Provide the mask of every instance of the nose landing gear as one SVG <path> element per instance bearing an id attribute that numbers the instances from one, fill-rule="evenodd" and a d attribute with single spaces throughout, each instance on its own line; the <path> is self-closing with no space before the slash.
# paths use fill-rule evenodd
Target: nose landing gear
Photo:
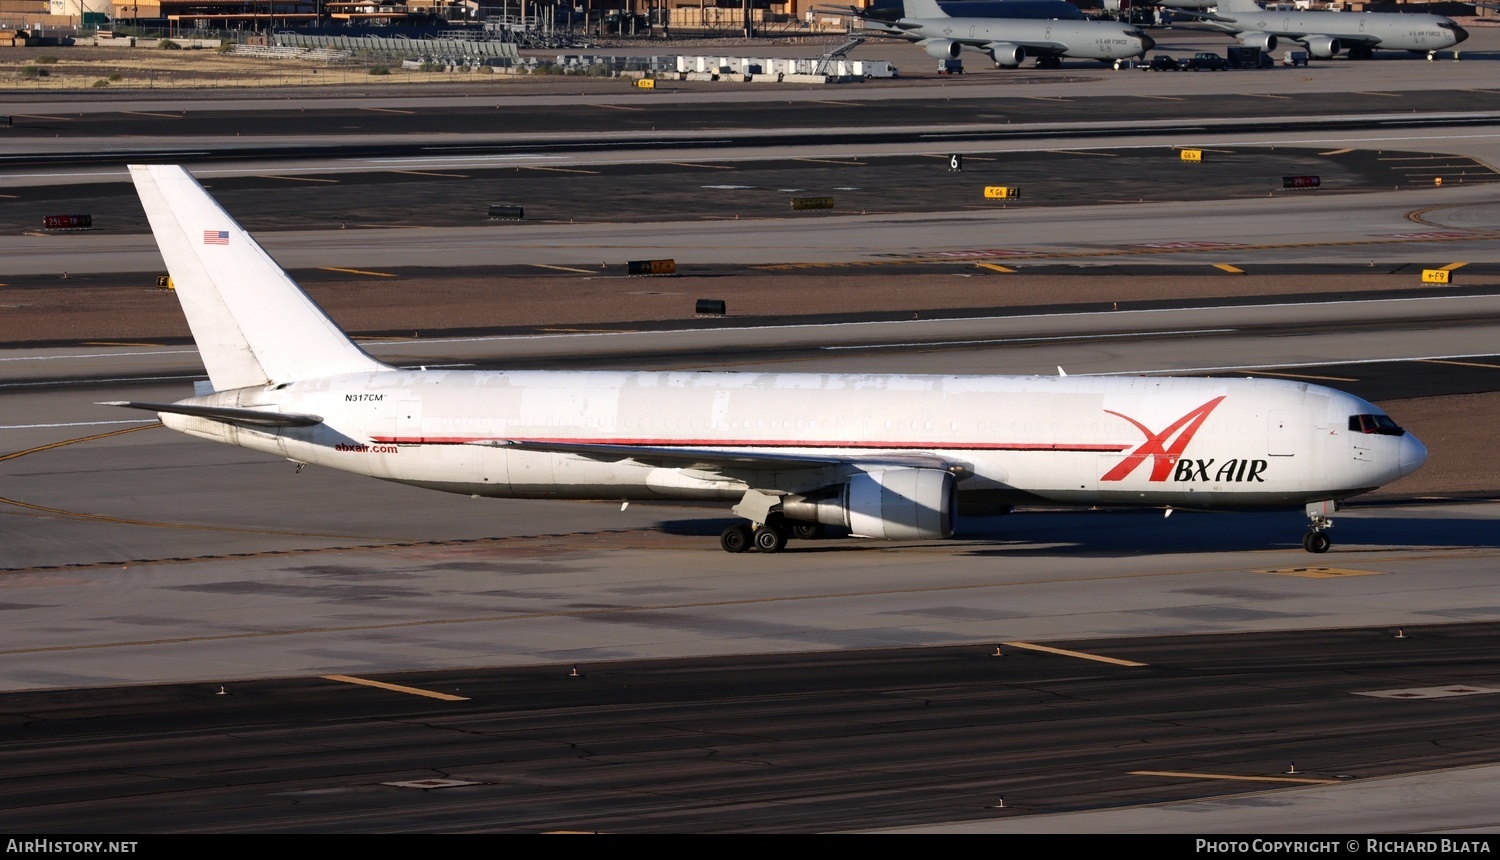
<path id="1" fill-rule="evenodd" d="M 1309 521 L 1309 530 L 1303 540 L 1303 547 L 1308 552 L 1318 554 L 1327 552 L 1331 547 L 1331 540 L 1325 532 L 1334 525 L 1328 515 L 1337 511 L 1337 501 L 1329 500 L 1320 502 L 1309 503 L 1305 508 Z"/>

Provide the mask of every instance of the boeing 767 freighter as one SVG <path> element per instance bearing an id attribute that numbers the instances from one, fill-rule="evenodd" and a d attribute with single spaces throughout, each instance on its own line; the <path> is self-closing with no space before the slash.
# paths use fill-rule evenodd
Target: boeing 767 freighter
<path id="1" fill-rule="evenodd" d="M 789 537 L 810 538 L 830 524 L 862 537 L 904 541 L 948 538 L 958 510 L 999 512 L 1021 503 L 1216 509 L 1302 508 L 1310 520 L 1303 547 L 1314 553 L 1329 549 L 1328 517 L 1339 501 L 1377 488 L 1420 467 L 1426 448 L 1377 407 L 1351 394 L 1304 382 L 1239 378 L 907 375 L 849 373 L 505 371 L 401 369 L 382 364 L 357 347 L 183 167 L 160 165 L 129 168 L 208 373 L 212 391 L 171 403 L 112 402 L 155 412 L 173 430 L 293 460 L 436 490 L 475 496 L 593 500 L 691 500 L 724 502 L 744 521 L 724 529 L 720 543 L 726 551 L 780 551 Z"/>

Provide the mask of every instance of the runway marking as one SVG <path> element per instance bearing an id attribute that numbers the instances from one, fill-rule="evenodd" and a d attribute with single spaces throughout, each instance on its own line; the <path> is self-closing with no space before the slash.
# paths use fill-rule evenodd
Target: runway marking
<path id="1" fill-rule="evenodd" d="M 1001 273 L 1014 273 L 1015 270 L 1001 265 L 990 263 L 976 263 L 977 267 L 986 269 Z"/>
<path id="2" fill-rule="evenodd" d="M 1219 269 L 1227 273 L 1234 274 L 1244 274 L 1244 270 L 1229 264 L 1213 264 L 1214 268 Z"/>
<path id="3" fill-rule="evenodd" d="M 4 194 L 0 194 L 0 198 L 11 199 L 20 199 L 18 195 Z"/>
<path id="4" fill-rule="evenodd" d="M 532 165 L 523 165 L 517 169 L 521 169 L 560 172 L 565 172 L 590 175 L 597 175 L 601 172 L 591 170 L 572 168 L 565 168 L 548 166 Z"/>
<path id="5" fill-rule="evenodd" d="M 962 155 L 965 161 L 994 161 L 999 160 L 995 157 L 988 157 L 973 155 L 966 153 L 958 153 Z M 949 155 L 933 154 L 918 154 L 922 157 L 927 157 L 947 161 L 950 157 Z"/>
<path id="6" fill-rule="evenodd" d="M 1151 771 L 1130 771 L 1129 775 L 1195 779 L 1306 784 L 1342 784 L 1340 780 L 1288 776 L 1280 777 L 1257 776 L 1187 772 Z"/>
<path id="7" fill-rule="evenodd" d="M 144 347 L 159 347 L 163 345 L 158 343 L 136 342 L 108 341 L 85 341 L 82 345 L 101 346 L 114 346 L 125 347 L 129 346 Z"/>
<path id="8" fill-rule="evenodd" d="M 400 277 L 394 273 L 386 273 L 348 268 L 332 267 L 319 267 L 319 270 L 372 276 L 379 277 Z"/>
<path id="9" fill-rule="evenodd" d="M 1071 150 L 1062 149 L 1049 151 L 1053 154 L 1070 154 L 1084 156 L 1111 157 L 1119 157 L 1118 153 Z"/>
<path id="10" fill-rule="evenodd" d="M 301 537 L 312 537 L 342 540 L 370 540 L 357 535 L 313 533 L 309 532 L 170 523 L 141 520 L 80 512 L 29 503 L 1 496 L 0 503 L 22 509 L 73 519 L 129 525 L 138 525 L 158 528 Z M 88 436 L 54 442 L 0 456 L 2 462 L 71 445 L 85 443 L 164 426 L 160 422 L 147 420 L 145 424 Z M 126 562 L 113 562 L 119 565 Z"/>
<path id="11" fill-rule="evenodd" d="M 1441 267 L 1440 270 L 1450 271 L 1454 271 L 1467 265 L 1467 262 L 1454 262 Z"/>
<path id="12" fill-rule="evenodd" d="M 685 162 L 662 162 L 667 165 L 707 169 L 730 170 L 736 169 L 736 167 L 731 165 L 722 165 Z"/>
<path id="13" fill-rule="evenodd" d="M 73 511 L 29 503 L 1 496 L 0 503 L 22 509 L 69 519 L 168 529 L 217 532 L 240 534 L 297 537 L 344 540 L 372 540 L 358 535 L 336 534 L 270 529 L 257 529 L 237 527 L 160 522 Z M 85 565 L 111 567 L 136 562 L 151 563 L 155 559 L 116 561 L 99 565 Z M 233 553 L 220 558 L 258 557 L 267 553 Z M 69 443 L 54 445 L 1 457 L 0 461 L 13 456 L 38 452 L 47 448 Z M 141 429 L 152 429 L 148 426 L 129 428 L 117 432 L 123 433 Z"/>
<path id="14" fill-rule="evenodd" d="M 435 177 L 442 178 L 469 178 L 468 174 L 455 174 L 408 170 L 391 170 L 387 172 L 402 174 Z"/>
<path id="15" fill-rule="evenodd" d="M 459 696 L 377 681 L 344 675 L 326 675 L 321 677 L 327 680 L 371 687 L 445 701 L 470 701 L 467 697 Z"/>
<path id="16" fill-rule="evenodd" d="M 1055 654 L 1057 655 L 1129 667 L 1144 667 L 1148 664 L 1081 652 L 1022 642 L 1004 642 L 1005 646 Z"/>
<path id="17" fill-rule="evenodd" d="M 359 109 L 374 112 L 383 112 L 408 115 L 413 115 L 417 113 L 416 111 L 399 109 L 371 107 L 362 107 Z"/>
<path id="18" fill-rule="evenodd" d="M 145 419 L 149 422 L 147 426 L 132 427 L 84 437 L 50 443 L 0 456 L 1 462 L 70 445 L 99 440 L 134 432 L 154 426 L 161 426 L 159 422 Z"/>
<path id="19" fill-rule="evenodd" d="M 597 107 L 617 110 L 634 111 L 641 111 L 645 109 L 641 107 L 601 103 L 594 105 Z"/>
<path id="20" fill-rule="evenodd" d="M 1184 99 L 1180 97 L 1175 97 L 1160 95 L 1139 95 L 1139 94 L 1134 97 L 1140 98 L 1162 100 L 1184 101 Z"/>
<path id="21" fill-rule="evenodd" d="M 1317 153 L 1321 156 L 1329 156 L 1345 154 L 1355 151 L 1351 148 L 1340 149 Z"/>
<path id="22" fill-rule="evenodd" d="M 163 118 L 180 119 L 184 118 L 184 115 L 178 114 L 171 114 L 137 111 L 122 111 L 121 115 L 127 115 L 146 116 Z"/>
<path id="23" fill-rule="evenodd" d="M 1032 96 L 1030 97 L 1023 97 L 1032 100 L 1041 100 L 1059 102 L 1068 102 L 1072 100 L 1064 97 L 1040 97 Z"/>
<path id="24" fill-rule="evenodd" d="M 828 100 L 810 100 L 809 103 L 816 104 L 826 104 L 840 106 L 850 106 L 861 107 L 866 106 L 862 103 Z"/>
<path id="25" fill-rule="evenodd" d="M 1283 95 L 1279 95 L 1267 93 L 1249 93 L 1248 95 L 1252 97 L 1260 97 L 1285 100 L 1291 99 L 1292 97 Z"/>
<path id="26" fill-rule="evenodd" d="M 316 183 L 336 184 L 340 181 L 336 179 L 279 175 L 259 175 L 259 178 L 266 179 L 273 179 L 287 181 L 294 181 Z"/>
<path id="27" fill-rule="evenodd" d="M 528 264 L 534 267 L 571 272 L 591 275 L 596 274 L 596 271 L 548 264 Z"/>
<path id="28" fill-rule="evenodd" d="M 1425 363 L 1431 363 L 1447 365 L 1492 369 L 1500 369 L 1500 365 L 1489 364 L 1476 362 L 1470 362 L 1440 359 L 1418 359 L 1418 361 Z"/>
<path id="29" fill-rule="evenodd" d="M 867 162 L 804 157 L 798 157 L 790 160 L 801 162 L 820 163 L 859 166 L 866 166 Z"/>
<path id="30" fill-rule="evenodd" d="M 15 114 L 14 117 L 21 118 L 65 121 L 73 121 L 72 117 L 44 115 L 35 115 Z"/>
<path id="31" fill-rule="evenodd" d="M 1234 573 L 1244 568 L 1212 568 L 1086 577 L 872 590 L 671 604 L 655 604 L 390 622 L 375 624 L 299 628 L 158 639 L 47 646 L 0 651 L 0 656 L 99 650 L 114 648 L 278 638 L 324 633 L 348 633 L 477 623 L 524 622 L 550 618 L 583 618 L 765 604 L 919 594 L 950 593 L 1033 585 L 1043 581 L 1051 584 L 1185 576 L 1209 573 Z M 389 552 L 398 549 L 536 543 L 552 547 L 558 539 L 578 537 L 574 535 L 557 534 L 443 541 L 418 541 L 405 543 L 270 551 L 266 552 L 132 561 L 127 563 L 175 563 L 259 557 L 283 557 L 357 551 Z M 3 569 L 8 574 L 69 571 L 117 567 L 128 562 L 116 561 Z M 1451 554 L 1426 553 L 1415 555 L 1386 557 L 1387 561 L 1416 561 L 1451 558 Z M 639 529 L 606 529 L 592 532 L 588 536 L 637 533 Z M 851 547 L 850 552 L 885 552 L 881 546 Z M 1471 552 L 1465 557 L 1490 557 L 1498 553 Z M 940 548 L 952 552 L 952 545 Z M 690 551 L 702 552 L 696 545 Z"/>
<path id="32" fill-rule="evenodd" d="M 1464 684 L 1455 684 L 1446 686 L 1397 689 L 1352 693 L 1356 695 L 1379 698 L 1398 699 L 1429 699 L 1476 695 L 1500 692 L 1500 688 L 1492 687 L 1482 687 Z"/>
<path id="33" fill-rule="evenodd" d="M 1378 571 L 1320 567 L 1289 567 L 1255 570 L 1256 573 L 1318 579 L 1327 579 L 1359 576 L 1382 575 L 1386 572 Z"/>
<path id="34" fill-rule="evenodd" d="M 1016 259 L 1045 260 L 1086 259 L 1167 254 L 1200 253 L 1206 248 L 1193 243 L 1193 247 L 1185 247 L 1188 243 L 1142 243 L 1159 247 L 1134 246 L 1122 249 L 1065 251 L 1018 251 L 1009 255 Z M 1400 234 L 1371 239 L 1297 243 L 1233 244 L 1236 251 L 1287 250 L 1431 242 L 1435 238 L 1431 233 L 1414 235 Z M 878 261 L 867 262 L 810 264 L 806 263 L 778 264 L 752 267 L 759 269 L 789 269 L 865 265 L 880 265 Z M 1492 241 L 1500 237 L 1500 233 L 1442 235 L 1439 240 L 1446 242 Z M 894 255 L 886 263 L 918 264 L 948 262 L 952 259 L 936 255 L 909 256 L 897 260 Z"/>
<path id="35" fill-rule="evenodd" d="M 1396 98 L 1403 98 L 1402 94 L 1398 93 L 1391 93 L 1368 91 L 1355 91 L 1350 94 L 1358 94 Z"/>
<path id="36" fill-rule="evenodd" d="M 1300 374 L 1287 372 L 1265 371 L 1254 371 L 1255 375 L 1263 375 L 1292 378 L 1351 383 L 1361 381 L 1357 378 L 1351 378 L 1309 374 Z M 1245 371 L 1249 373 L 1252 371 Z"/>
<path id="37" fill-rule="evenodd" d="M 42 429 L 93 426 L 104 426 L 124 424 L 150 424 L 157 423 L 157 419 L 120 419 L 103 421 L 54 423 L 7 425 L 0 425 L 0 430 L 29 429 Z M 1 459 L 7 459 L 13 456 L 19 456 L 25 452 L 19 452 Z"/>
<path id="38" fill-rule="evenodd" d="M 1126 332 L 1085 335 L 1066 335 L 999 338 L 977 338 L 969 340 L 923 341 L 899 343 L 843 344 L 819 346 L 824 351 L 899 349 L 1023 343 L 1064 342 L 1086 339 L 1097 340 L 1124 338 L 1233 333 L 1238 329 L 1226 329 L 1174 330 L 1143 332 Z"/>

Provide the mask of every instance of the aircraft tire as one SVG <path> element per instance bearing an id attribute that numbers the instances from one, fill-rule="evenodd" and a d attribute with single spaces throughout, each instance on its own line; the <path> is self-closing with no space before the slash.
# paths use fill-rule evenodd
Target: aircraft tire
<path id="1" fill-rule="evenodd" d="M 1331 539 L 1325 534 L 1321 532 L 1311 531 L 1304 537 L 1303 543 L 1304 549 L 1308 552 L 1316 554 L 1326 553 L 1331 546 Z"/>
<path id="2" fill-rule="evenodd" d="M 721 534 L 721 548 L 730 553 L 742 553 L 751 547 L 751 531 L 745 524 L 735 524 L 726 528 Z"/>
<path id="3" fill-rule="evenodd" d="M 753 540 L 756 550 L 765 553 L 773 553 L 781 551 L 785 547 L 787 539 L 785 532 L 778 528 L 767 524 L 756 530 L 753 535 Z"/>
<path id="4" fill-rule="evenodd" d="M 791 525 L 790 530 L 790 536 L 800 540 L 811 540 L 821 538 L 824 532 L 824 526 L 820 523 L 811 523 L 799 522 Z"/>

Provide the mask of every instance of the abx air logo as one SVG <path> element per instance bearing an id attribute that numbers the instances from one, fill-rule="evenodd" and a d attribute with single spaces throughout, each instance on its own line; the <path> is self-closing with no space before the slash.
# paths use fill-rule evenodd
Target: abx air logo
<path id="1" fill-rule="evenodd" d="M 1145 441 L 1125 455 L 1124 459 L 1100 478 L 1102 482 L 1121 481 L 1130 475 L 1149 458 L 1153 462 L 1149 481 L 1162 482 L 1171 477 L 1182 453 L 1209 415 L 1226 398 L 1222 395 L 1190 411 L 1158 433 L 1133 418 L 1111 410 L 1104 410 L 1109 414 L 1122 418 L 1136 427 L 1145 437 Z M 1212 461 L 1207 461 L 1201 470 L 1206 472 Z M 1189 465 L 1192 461 L 1185 461 L 1184 465 Z"/>

